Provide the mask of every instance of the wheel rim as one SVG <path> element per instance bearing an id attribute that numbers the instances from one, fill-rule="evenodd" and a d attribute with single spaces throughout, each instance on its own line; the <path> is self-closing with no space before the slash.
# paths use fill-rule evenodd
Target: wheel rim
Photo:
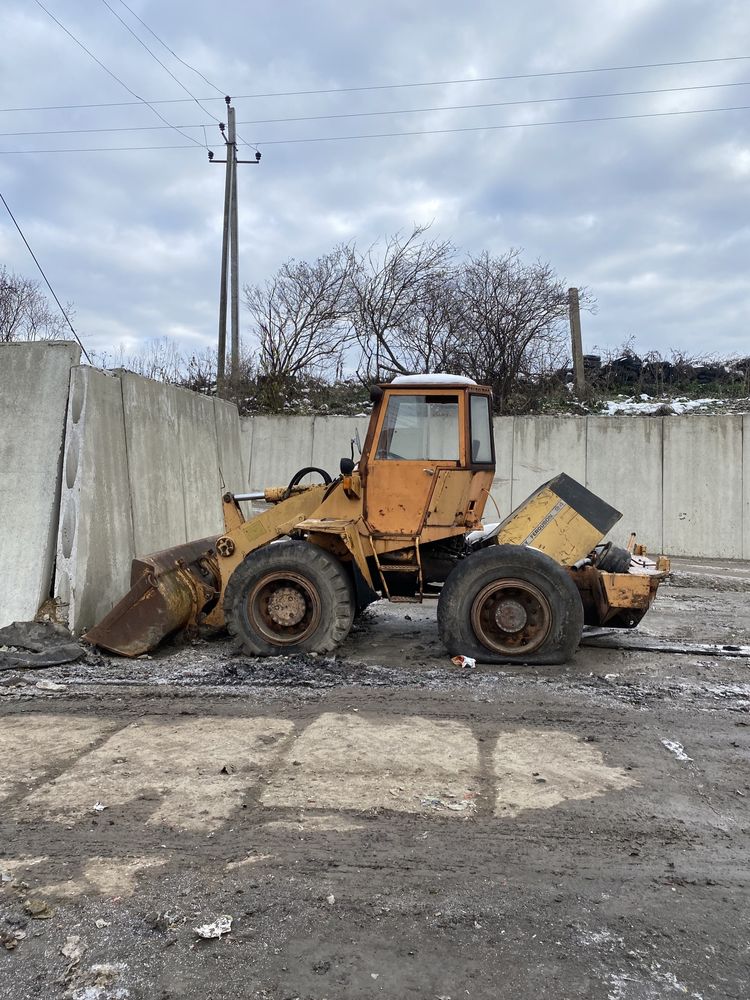
<path id="1" fill-rule="evenodd" d="M 471 608 L 471 622 L 475 635 L 486 648 L 503 654 L 518 655 L 535 651 L 542 645 L 549 634 L 552 623 L 551 607 L 545 595 L 534 585 L 521 579 L 503 579 L 488 584 L 477 595 Z"/>
<path id="2" fill-rule="evenodd" d="M 302 575 L 289 571 L 267 573 L 253 587 L 247 597 L 246 608 L 249 626 L 271 643 L 281 646 L 300 643 L 311 635 L 320 623 L 321 605 L 319 594 L 313 584 Z"/>

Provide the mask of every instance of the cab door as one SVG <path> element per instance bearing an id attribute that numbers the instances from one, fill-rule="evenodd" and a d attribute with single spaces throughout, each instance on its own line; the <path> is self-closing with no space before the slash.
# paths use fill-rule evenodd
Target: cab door
<path id="1" fill-rule="evenodd" d="M 380 414 L 368 456 L 365 483 L 365 519 L 371 531 L 378 535 L 415 537 L 420 534 L 426 516 L 436 518 L 439 523 L 444 505 L 440 503 L 440 513 L 431 511 L 431 501 L 437 486 L 437 494 L 443 496 L 447 480 L 461 474 L 464 393 L 453 390 L 430 390 L 423 392 L 389 389 Z"/>

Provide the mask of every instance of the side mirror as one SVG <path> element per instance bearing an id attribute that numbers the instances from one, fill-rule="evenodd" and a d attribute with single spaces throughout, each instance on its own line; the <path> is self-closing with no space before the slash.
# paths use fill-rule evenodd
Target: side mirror
<path id="1" fill-rule="evenodd" d="M 354 459 L 355 457 L 355 447 L 359 457 L 362 453 L 362 447 L 359 432 L 357 427 L 355 426 L 354 436 L 351 440 L 351 458 Z"/>
<path id="2" fill-rule="evenodd" d="M 351 458 L 343 457 L 340 461 L 340 471 L 343 477 L 347 477 L 351 476 L 355 468 L 355 462 Z"/>

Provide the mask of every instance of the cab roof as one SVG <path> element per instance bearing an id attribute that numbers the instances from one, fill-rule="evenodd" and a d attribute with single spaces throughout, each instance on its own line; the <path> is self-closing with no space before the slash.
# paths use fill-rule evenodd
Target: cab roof
<path id="1" fill-rule="evenodd" d="M 456 375 L 445 373 L 400 375 L 393 378 L 389 385 L 394 386 L 418 386 L 453 385 L 457 386 L 478 385 L 475 381 L 465 376 Z"/>

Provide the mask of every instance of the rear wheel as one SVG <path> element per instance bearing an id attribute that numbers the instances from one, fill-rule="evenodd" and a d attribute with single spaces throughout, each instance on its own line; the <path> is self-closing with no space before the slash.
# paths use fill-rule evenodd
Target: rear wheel
<path id="1" fill-rule="evenodd" d="M 344 640 L 351 627 L 354 614 L 353 590 L 349 574 L 337 559 L 325 550 L 305 541 L 287 541 L 266 546 L 248 555 L 232 574 L 225 592 L 224 613 L 228 629 L 248 655 L 277 655 L 294 652 L 330 653 Z"/>
<path id="2" fill-rule="evenodd" d="M 448 576 L 438 603 L 438 623 L 442 641 L 451 654 L 464 654 L 485 662 L 543 664 L 563 663 L 571 658 L 580 641 L 583 624 L 583 610 L 578 590 L 567 572 L 546 554 L 522 546 L 494 545 L 467 557 Z"/>

